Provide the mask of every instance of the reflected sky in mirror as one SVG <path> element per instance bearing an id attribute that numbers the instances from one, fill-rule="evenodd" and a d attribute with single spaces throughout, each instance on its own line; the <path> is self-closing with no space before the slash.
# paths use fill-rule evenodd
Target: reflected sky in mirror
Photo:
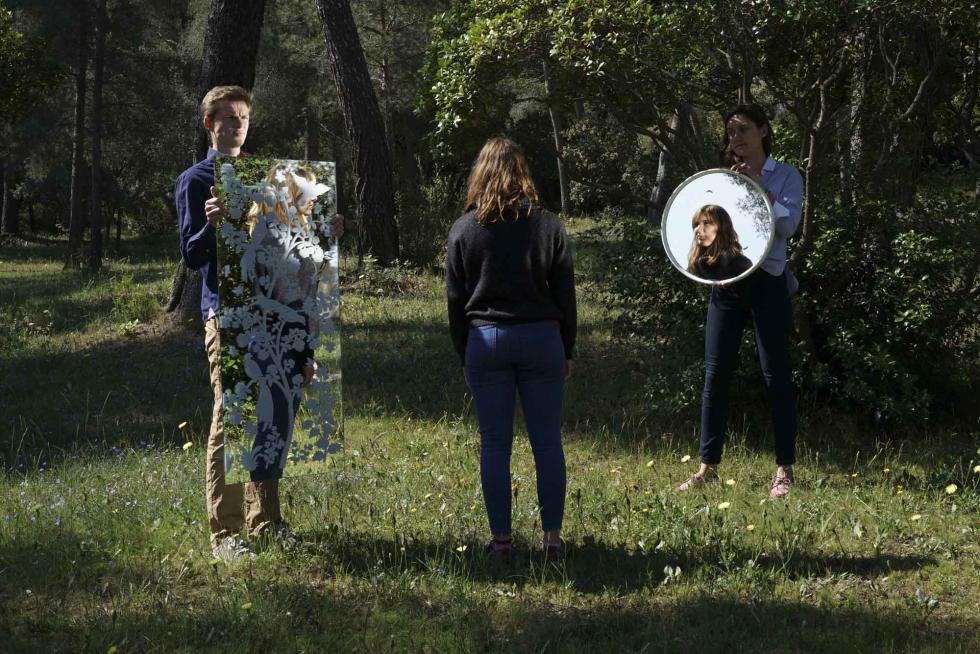
<path id="1" fill-rule="evenodd" d="M 694 240 L 693 217 L 703 206 L 712 204 L 721 206 L 730 216 L 744 256 L 752 263 L 751 269 L 733 279 L 744 277 L 752 272 L 766 256 L 770 247 L 773 230 L 773 215 L 766 193 L 753 181 L 743 175 L 722 169 L 714 169 L 696 174 L 678 186 L 668 203 L 662 223 L 662 238 L 669 257 L 674 265 L 689 277 L 708 283 L 717 281 L 697 277 L 687 270 L 687 264 Z"/>

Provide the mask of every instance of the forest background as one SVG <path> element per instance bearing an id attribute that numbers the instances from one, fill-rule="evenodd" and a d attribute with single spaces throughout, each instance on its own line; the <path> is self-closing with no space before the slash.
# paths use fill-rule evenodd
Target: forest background
<path id="1" fill-rule="evenodd" d="M 806 177 L 804 220 L 793 245 L 792 265 L 803 286 L 796 302 L 800 384 L 807 404 L 833 402 L 876 420 L 976 416 L 975 403 L 966 401 L 977 371 L 977 257 L 978 25 L 971 2 L 550 2 L 354 2 L 353 46 L 332 56 L 323 26 L 317 3 L 301 1 L 230 3 L 48 2 L 8 2 L 3 12 L 4 93 L 2 118 L 3 234 L 30 237 L 68 237 L 65 265 L 98 268 L 105 249 L 121 250 L 123 234 L 174 233 L 173 179 L 204 151 L 196 106 L 210 84 L 232 82 L 254 87 L 256 105 L 247 150 L 259 155 L 338 161 L 341 210 L 351 218 L 359 260 L 439 269 L 447 224 L 461 210 L 461 192 L 470 160 L 488 134 L 508 133 L 526 148 L 548 207 L 565 214 L 588 214 L 627 237 L 609 256 L 608 300 L 621 308 L 622 332 L 654 343 L 669 341 L 645 386 L 654 409 L 671 412 L 696 395 L 700 374 L 697 361 L 700 294 L 666 266 L 656 228 L 669 192 L 687 175 L 718 164 L 721 112 L 739 101 L 759 101 L 774 115 L 776 157 L 794 163 Z M 343 76 L 342 68 L 363 52 L 369 77 Z M 196 291 L 179 286 L 185 316 L 194 312 Z"/>
<path id="2" fill-rule="evenodd" d="M 689 174 L 718 165 L 723 111 L 738 102 L 759 101 L 773 116 L 775 157 L 795 164 L 807 180 L 803 222 L 789 249 L 801 292 L 794 298 L 794 365 L 802 424 L 814 452 L 814 501 L 832 507 L 869 506 L 855 498 L 864 463 L 888 461 L 871 491 L 882 494 L 871 515 L 822 521 L 815 536 L 805 515 L 784 521 L 755 554 L 719 537 L 728 522 L 714 513 L 702 531 L 674 533 L 665 495 L 662 537 L 613 526 L 602 496 L 578 495 L 579 517 L 596 505 L 597 532 L 633 541 L 582 559 L 581 574 L 611 560 L 635 573 L 639 564 L 619 557 L 620 547 L 647 554 L 642 573 L 683 595 L 709 592 L 713 584 L 750 597 L 811 583 L 804 603 L 826 591 L 860 605 L 873 587 L 894 567 L 922 565 L 891 551 L 940 552 L 942 560 L 975 571 L 977 492 L 980 260 L 980 105 L 980 21 L 970 0 L 719 0 L 653 3 L 630 0 L 353 0 L 178 0 L 3 0 L 0 4 L 0 319 L 0 447 L 12 520 L 25 529 L 0 531 L 0 558 L 6 571 L 57 562 L 96 541 L 108 560 L 118 547 L 93 536 L 32 555 L 39 542 L 23 538 L 38 507 L 58 510 L 57 487 L 22 491 L 46 466 L 84 450 L 83 461 L 112 459 L 156 429 L 163 465 L 177 465 L 182 492 L 197 498 L 196 459 L 177 459 L 207 423 L 208 404 L 196 320 L 199 280 L 178 261 L 173 189 L 176 176 L 204 153 L 197 104 L 210 85 L 232 83 L 253 88 L 252 122 L 246 148 L 253 155 L 337 161 L 339 206 L 349 222 L 345 244 L 345 399 L 354 419 L 400 436 L 377 456 L 427 457 L 414 427 L 425 413 L 445 448 L 463 435 L 453 416 L 465 406 L 444 328 L 441 276 L 447 228 L 460 213 L 468 166 L 488 135 L 506 133 L 524 146 L 546 205 L 568 221 L 580 262 L 584 359 L 571 383 L 569 429 L 573 435 L 613 424 L 632 450 L 609 459 L 610 475 L 652 455 L 623 487 L 634 489 L 677 452 L 678 424 L 694 425 L 700 398 L 705 290 L 672 270 L 659 240 L 659 217 L 672 190 Z M 369 541 L 364 554 L 342 545 L 331 564 L 396 595 L 418 570 L 397 558 L 408 547 L 449 596 L 474 579 L 464 543 L 449 535 L 413 546 L 370 522 L 350 527 L 347 507 L 327 504 L 325 518 Z M 859 611 L 841 618 L 848 625 L 869 625 L 865 645 L 884 639 L 899 649 L 927 644 L 936 586 L 964 602 L 951 613 L 961 619 L 975 602 L 949 569 L 926 583 L 917 577 L 895 595 L 894 621 L 876 622 Z M 70 625 L 103 625 L 107 595 L 86 599 L 66 618 L 45 614 L 30 597 L 0 594 L 6 616 L 22 635 L 42 623 L 42 639 Z M 735 394 L 744 411 L 733 430 L 768 424 L 751 334 L 747 334 Z M 115 379 L 133 361 L 155 367 L 176 360 L 173 399 L 136 376 Z M 623 607 L 616 600 L 594 615 L 609 619 L 609 642 L 622 635 L 638 649 L 649 635 L 622 626 Z M 928 512 L 907 506 L 914 486 L 943 514 L 941 546 L 924 534 Z M 182 564 L 151 587 L 191 594 Z M 786 624 L 811 619 L 836 634 L 838 617 L 788 609 Z M 530 648 L 563 641 L 571 620 L 528 640 Z M 841 546 L 832 556 L 792 548 L 833 536 Z M 626 575 L 593 581 L 617 596 L 633 592 Z M 120 582 L 100 559 L 81 579 Z M 679 583 L 679 564 L 705 567 L 689 588 Z M 965 643 L 947 614 L 939 644 Z M 201 528 L 199 512 L 175 506 L 173 519 Z M 369 513 L 389 500 L 367 496 L 352 504 Z M 24 386 L 58 388 L 46 399 L 23 393 Z M 132 632 L 122 625 L 104 631 L 110 644 Z M 473 643 L 494 629 L 474 618 Z M 136 484 L 147 469 L 145 457 L 128 470 Z M 41 584 L 24 571 L 8 588 Z M 486 607 L 465 600 L 461 611 L 473 618 Z M 561 576 L 558 595 L 583 589 Z M 742 644 L 772 643 L 762 629 Z M 573 616 L 593 614 L 569 595 Z M 228 613 L 218 631 L 233 631 L 238 618 Z M 537 613 L 531 608 L 521 628 L 536 629 Z M 569 449 L 571 460 L 607 456 Z M 922 461 L 899 463 L 905 446 Z M 213 636 L 208 623 L 182 627 Z M 533 604 L 538 596 L 522 587 L 517 596 Z M 474 502 L 466 525 L 481 523 Z M 156 604 L 133 600 L 140 615 Z M 418 533 L 442 534 L 428 523 Z"/>

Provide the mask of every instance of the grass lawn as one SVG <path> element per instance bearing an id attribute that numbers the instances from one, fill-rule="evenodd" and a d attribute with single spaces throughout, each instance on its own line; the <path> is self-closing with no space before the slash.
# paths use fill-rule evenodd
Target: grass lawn
<path id="1" fill-rule="evenodd" d="M 799 482 L 787 502 L 768 501 L 766 490 L 773 468 L 765 409 L 741 400 L 722 472 L 725 483 L 680 496 L 670 489 L 695 469 L 697 415 L 657 416 L 646 411 L 640 398 L 644 353 L 612 335 L 613 316 L 603 308 L 590 253 L 605 243 L 579 236 L 580 345 L 566 397 L 565 430 L 568 488 L 564 534 L 573 548 L 567 561 L 549 565 L 540 560 L 532 457 L 524 431 L 518 431 L 513 460 L 514 528 L 520 555 L 510 566 L 495 565 L 481 555 L 487 531 L 479 484 L 477 428 L 446 326 L 443 286 L 435 274 L 349 273 L 343 309 L 345 447 L 330 475 L 284 480 L 284 513 L 301 538 L 295 547 L 267 547 L 253 560 L 229 566 L 211 560 L 203 498 L 203 458 L 211 406 L 202 337 L 171 326 L 158 308 L 169 285 L 176 245 L 171 239 L 130 240 L 97 276 L 61 271 L 59 243 L 27 242 L 0 247 L 0 648 L 4 651 L 423 651 L 968 652 L 980 651 L 980 482 L 977 434 L 906 425 L 901 436 L 869 429 L 823 408 L 801 418 Z"/>

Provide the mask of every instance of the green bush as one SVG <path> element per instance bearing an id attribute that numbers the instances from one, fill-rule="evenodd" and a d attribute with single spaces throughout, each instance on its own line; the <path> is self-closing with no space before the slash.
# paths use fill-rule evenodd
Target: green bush
<path id="1" fill-rule="evenodd" d="M 463 180 L 457 175 L 449 174 L 437 169 L 428 177 L 421 177 L 417 188 L 410 192 L 398 194 L 397 201 L 400 209 L 399 226 L 400 247 L 402 260 L 419 267 L 443 267 L 445 260 L 445 249 L 449 230 L 454 220 L 461 215 L 463 187 Z"/>
<path id="2" fill-rule="evenodd" d="M 600 223 L 616 231 L 618 246 L 602 250 L 597 255 L 602 261 L 597 267 L 606 271 L 603 281 L 617 313 L 616 329 L 619 336 L 643 342 L 649 352 L 651 361 L 646 371 L 645 398 L 651 410 L 664 415 L 698 404 L 703 380 L 703 335 L 707 288 L 690 281 L 674 269 L 664 252 L 659 228 L 651 229 L 643 219 L 607 210 L 599 218 Z"/>
<path id="3" fill-rule="evenodd" d="M 938 416 L 975 415 L 970 389 L 980 383 L 980 334 L 976 285 L 980 236 L 971 195 L 946 192 L 923 195 L 908 212 L 897 213 L 885 202 L 865 202 L 849 209 L 827 200 L 814 213 L 819 235 L 798 274 L 802 288 L 793 301 L 799 330 L 793 351 L 796 380 L 803 395 L 801 406 L 832 404 L 876 421 L 892 422 Z M 621 217 L 613 221 L 623 236 L 622 245 L 603 254 L 610 273 L 605 281 L 619 315 L 618 333 L 645 341 L 656 362 L 647 372 L 647 396 L 653 409 L 666 413 L 699 404 L 703 373 L 703 334 L 707 289 L 684 278 L 668 262 L 658 234 L 639 219 Z M 749 328 L 741 352 L 741 362 L 734 388 L 761 393 L 755 345 Z"/>
<path id="4" fill-rule="evenodd" d="M 577 211 L 589 213 L 601 211 L 609 207 L 625 207 L 642 211 L 652 188 L 658 165 L 656 152 L 650 147 L 644 147 L 636 134 L 625 128 L 611 116 L 590 112 L 583 118 L 574 121 L 565 131 L 564 155 L 573 179 L 570 188 L 571 200 Z"/>
<path id="5" fill-rule="evenodd" d="M 813 327 L 813 345 L 804 352 L 804 378 L 811 391 L 843 400 L 856 409 L 869 411 L 875 419 L 894 420 L 957 412 L 967 405 L 970 385 L 977 381 L 979 345 L 977 322 L 976 276 L 980 241 L 973 201 L 968 195 L 943 192 L 921 196 L 909 211 L 897 214 L 887 203 L 870 202 L 848 209 L 829 203 L 818 212 L 821 232 L 801 272 L 801 294 L 799 300 Z"/>

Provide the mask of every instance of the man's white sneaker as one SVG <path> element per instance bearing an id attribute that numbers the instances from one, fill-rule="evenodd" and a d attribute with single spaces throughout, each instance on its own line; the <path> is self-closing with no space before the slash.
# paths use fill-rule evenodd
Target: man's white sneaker
<path id="1" fill-rule="evenodd" d="M 236 536 L 226 536 L 215 542 L 212 546 L 212 555 L 218 560 L 227 563 L 231 563 L 246 558 L 254 558 L 255 554 L 241 539 Z"/>

